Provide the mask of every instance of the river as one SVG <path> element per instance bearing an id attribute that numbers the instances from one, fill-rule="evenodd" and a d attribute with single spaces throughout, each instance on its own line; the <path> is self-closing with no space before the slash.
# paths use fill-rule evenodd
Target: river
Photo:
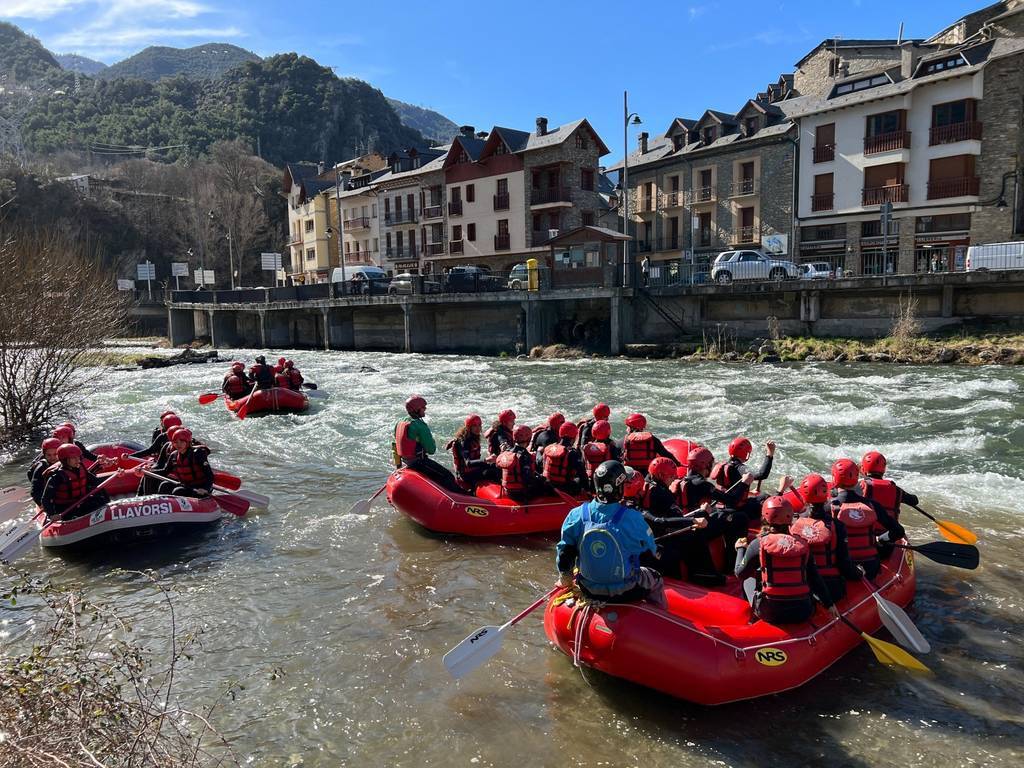
<path id="1" fill-rule="evenodd" d="M 201 408 L 195 394 L 219 388 L 220 366 L 197 366 L 133 373 L 102 372 L 77 421 L 85 442 L 147 437 L 162 409 L 173 408 L 215 451 L 213 463 L 243 476 L 247 486 L 274 498 L 270 509 L 178 545 L 100 563 L 71 563 L 35 551 L 18 564 L 58 582 L 81 584 L 92 598 L 113 600 L 151 637 L 167 633 L 167 616 L 153 587 L 116 567 L 150 568 L 172 589 L 180 625 L 204 627 L 201 651 L 179 671 L 178 695 L 189 704 L 211 701 L 232 680 L 246 685 L 214 718 L 247 764 L 323 766 L 742 766 L 828 764 L 838 766 L 1020 766 L 1024 757 L 1024 664 L 1019 525 L 1024 481 L 1024 372 L 1011 367 L 760 366 L 614 360 L 520 361 L 491 358 L 295 351 L 291 356 L 328 395 L 304 415 L 237 420 L 219 403 Z M 459 684 L 447 678 L 440 656 L 478 626 L 502 623 L 553 584 L 553 540 L 542 536 L 503 542 L 444 539 L 427 534 L 383 503 L 366 517 L 347 514 L 351 503 L 374 492 L 387 476 L 391 433 L 406 396 L 417 390 L 429 399 L 428 420 L 441 444 L 471 409 L 489 418 L 506 405 L 533 424 L 557 408 L 578 417 L 600 399 L 611 405 L 616 436 L 628 411 L 643 410 L 656 434 L 702 439 L 718 454 L 736 433 L 780 444 L 774 476 L 826 469 L 834 458 L 878 447 L 888 456 L 893 478 L 922 497 L 922 507 L 972 528 L 981 536 L 982 568 L 973 572 L 953 570 L 918 557 L 918 598 L 910 611 L 934 648 L 925 660 L 936 674 L 925 679 L 880 666 L 863 646 L 804 687 L 786 695 L 714 709 L 701 709 L 573 666 L 546 643 L 539 612 L 512 630 L 500 655 Z M 909 509 L 903 518 L 916 541 L 938 540 L 934 526 Z M 0 614 L 0 637 L 20 634 L 21 611 Z M 23 480 L 21 464 L 0 469 L 0 485 Z"/>

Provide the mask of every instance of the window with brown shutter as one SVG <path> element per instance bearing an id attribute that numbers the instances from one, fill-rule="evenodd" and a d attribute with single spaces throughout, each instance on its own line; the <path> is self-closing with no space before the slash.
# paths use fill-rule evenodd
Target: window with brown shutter
<path id="1" fill-rule="evenodd" d="M 466 202 L 470 203 L 475 201 L 475 184 L 466 184 Z"/>

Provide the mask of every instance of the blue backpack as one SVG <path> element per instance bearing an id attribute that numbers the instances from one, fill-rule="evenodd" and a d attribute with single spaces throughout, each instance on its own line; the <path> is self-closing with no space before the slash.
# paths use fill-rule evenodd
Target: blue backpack
<path id="1" fill-rule="evenodd" d="M 578 548 L 579 571 L 588 588 L 592 591 L 606 585 L 611 588 L 616 588 L 629 581 L 632 575 L 631 569 L 627 571 L 627 559 L 623 554 L 617 536 L 618 524 L 628 508 L 621 506 L 608 522 L 596 522 L 590 517 L 589 501 L 582 506 L 582 521 L 584 528 Z"/>

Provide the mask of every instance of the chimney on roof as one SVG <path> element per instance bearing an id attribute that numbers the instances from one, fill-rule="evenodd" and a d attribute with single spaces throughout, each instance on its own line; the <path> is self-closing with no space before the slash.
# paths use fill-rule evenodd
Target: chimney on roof
<path id="1" fill-rule="evenodd" d="M 649 133 L 645 131 L 639 133 L 638 140 L 639 150 L 641 154 L 646 154 L 648 151 L 648 145 Z"/>
<path id="2" fill-rule="evenodd" d="M 489 135 L 487 131 L 480 131 L 476 133 L 476 137 L 480 139 L 486 139 Z"/>
<path id="3" fill-rule="evenodd" d="M 324 162 L 323 163 L 322 161 L 318 163 L 317 169 L 317 173 L 318 175 L 322 175 L 325 171 L 325 167 Z"/>
<path id="4" fill-rule="evenodd" d="M 543 136 L 547 134 L 548 130 L 548 119 L 545 117 L 537 117 L 535 122 L 536 124 L 536 134 L 539 136 Z"/>
<path id="5" fill-rule="evenodd" d="M 839 79 L 844 79 L 848 77 L 850 73 L 850 66 L 848 61 L 844 59 L 840 58 L 838 69 L 838 73 Z"/>
<path id="6" fill-rule="evenodd" d="M 467 138 L 473 138 L 475 134 L 475 127 L 470 125 L 464 125 L 459 128 L 460 136 Z"/>
<path id="7" fill-rule="evenodd" d="M 908 79 L 912 77 L 915 63 L 914 48 L 914 44 L 909 41 L 901 44 L 901 63 L 900 72 L 903 79 Z"/>

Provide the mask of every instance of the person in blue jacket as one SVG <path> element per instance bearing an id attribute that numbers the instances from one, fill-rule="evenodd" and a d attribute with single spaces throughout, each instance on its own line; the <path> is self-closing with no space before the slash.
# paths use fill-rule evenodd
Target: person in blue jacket
<path id="1" fill-rule="evenodd" d="M 573 570 L 579 568 L 575 582 L 585 596 L 601 601 L 630 602 L 646 599 L 662 608 L 666 607 L 662 577 L 657 571 L 640 565 L 640 556 L 647 551 L 656 556 L 657 548 L 650 528 L 640 512 L 621 503 L 627 472 L 620 462 L 612 460 L 601 463 L 594 472 L 593 481 L 595 499 L 573 509 L 563 523 L 560 540 L 557 546 L 556 563 L 561 587 L 571 587 L 574 581 Z"/>

